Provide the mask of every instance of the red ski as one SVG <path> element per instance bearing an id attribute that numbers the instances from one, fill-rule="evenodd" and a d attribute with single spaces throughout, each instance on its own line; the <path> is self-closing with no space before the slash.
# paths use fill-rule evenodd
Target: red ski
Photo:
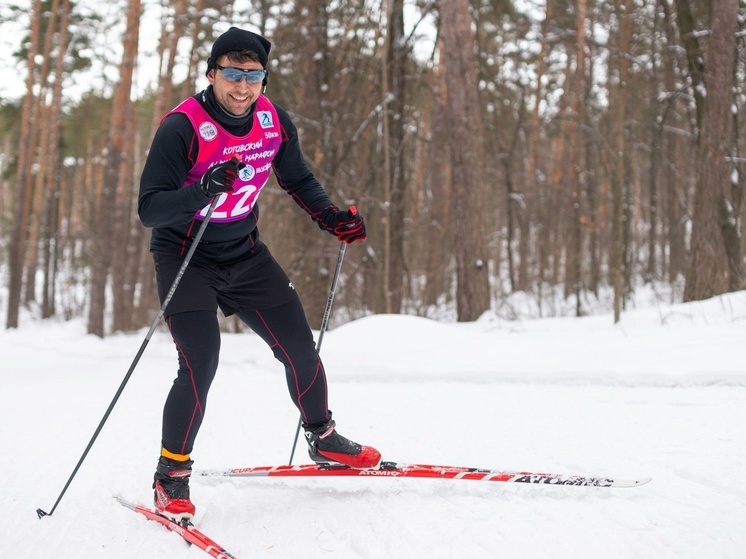
<path id="1" fill-rule="evenodd" d="M 185 525 L 174 522 L 149 508 L 133 504 L 115 495 L 116 500 L 125 507 L 139 513 L 152 520 L 162 525 L 169 530 L 176 533 L 189 543 L 197 546 L 211 556 L 217 559 L 237 559 L 237 558 L 196 528 L 190 523 Z"/>
<path id="2" fill-rule="evenodd" d="M 415 464 L 408 464 L 393 462 L 382 462 L 377 469 L 355 469 L 342 465 L 323 465 L 313 464 L 248 467 L 244 468 L 208 470 L 199 471 L 197 475 L 208 476 L 245 477 L 292 477 L 315 476 L 345 476 L 395 478 L 424 478 L 540 484 L 598 487 L 635 487 L 648 483 L 652 478 L 628 479 L 575 475 L 529 472 L 505 471 L 468 467 Z"/>

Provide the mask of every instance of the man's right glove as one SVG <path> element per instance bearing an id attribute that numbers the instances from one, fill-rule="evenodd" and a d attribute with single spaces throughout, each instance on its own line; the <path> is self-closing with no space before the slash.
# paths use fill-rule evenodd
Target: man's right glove
<path id="1" fill-rule="evenodd" d="M 239 158 L 235 157 L 228 161 L 214 166 L 205 173 L 201 178 L 199 182 L 200 189 L 204 195 L 212 197 L 216 196 L 224 192 L 232 192 L 234 184 L 238 174 L 238 171 L 246 166 Z"/>
<path id="2" fill-rule="evenodd" d="M 356 207 L 352 206 L 347 210 L 339 210 L 335 205 L 330 205 L 321 212 L 318 223 L 320 228 L 334 234 L 339 240 L 348 244 L 366 239 L 366 233 L 365 224 L 363 218 L 357 211 Z"/>

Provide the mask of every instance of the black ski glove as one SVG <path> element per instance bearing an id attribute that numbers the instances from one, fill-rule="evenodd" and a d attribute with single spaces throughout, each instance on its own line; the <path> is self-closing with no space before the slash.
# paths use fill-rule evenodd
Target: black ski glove
<path id="1" fill-rule="evenodd" d="M 201 178 L 198 184 L 203 194 L 211 198 L 224 192 L 232 192 L 234 184 L 238 174 L 238 171 L 246 166 L 237 156 L 228 161 L 214 166 L 205 173 Z"/>
<path id="2" fill-rule="evenodd" d="M 336 236 L 339 240 L 348 244 L 366 239 L 366 233 L 365 224 L 362 215 L 359 214 L 355 206 L 350 206 L 349 210 L 339 210 L 335 205 L 330 205 L 321 212 L 318 223 L 320 228 Z"/>

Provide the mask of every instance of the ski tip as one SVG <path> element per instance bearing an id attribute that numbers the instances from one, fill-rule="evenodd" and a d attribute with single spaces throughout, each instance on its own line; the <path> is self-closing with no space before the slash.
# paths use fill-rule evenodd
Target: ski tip
<path id="1" fill-rule="evenodd" d="M 117 502 L 123 506 L 132 510 L 136 510 L 137 506 L 133 504 L 126 500 L 122 497 L 118 495 L 113 495 L 113 497 Z"/>
<path id="2" fill-rule="evenodd" d="M 620 480 L 616 481 L 613 485 L 615 487 L 636 487 L 644 485 L 652 481 L 652 477 L 646 477 L 644 478 L 635 479 L 627 480 Z"/>

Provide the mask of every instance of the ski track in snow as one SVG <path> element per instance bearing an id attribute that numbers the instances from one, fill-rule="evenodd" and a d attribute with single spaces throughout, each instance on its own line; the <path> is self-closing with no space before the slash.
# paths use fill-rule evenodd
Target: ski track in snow
<path id="1" fill-rule="evenodd" d="M 238 558 L 368 559 L 531 558 L 583 559 L 686 558 L 744 559 L 746 550 L 746 356 L 742 346 L 746 329 L 746 293 L 735 294 L 705 303 L 627 313 L 617 328 L 608 317 L 458 324 L 444 324 L 413 317 L 374 316 L 328 331 L 322 352 L 330 381 L 330 404 L 341 433 L 381 449 L 386 460 L 531 471 L 626 477 L 654 477 L 649 485 L 627 489 L 544 486 L 466 481 L 385 479 L 192 478 L 197 526 Z M 6 535 L 0 542 L 0 556 L 30 559 L 208 557 L 172 533 L 119 505 L 111 495 L 150 505 L 150 486 L 159 448 L 161 407 L 177 364 L 168 334 L 158 330 L 100 436 L 53 516 L 37 520 L 35 508 L 50 510 L 133 359 L 145 332 L 99 339 L 85 335 L 81 322 L 57 323 L 47 321 L 0 333 L 4 362 L 0 374 L 0 419 L 4 457 L 0 465 L 0 522 Z M 199 469 L 287 463 L 297 420 L 279 367 L 255 335 L 225 335 L 222 363 L 209 400 L 207 415 L 193 456 Z M 302 444 L 293 462 L 308 462 Z"/>

